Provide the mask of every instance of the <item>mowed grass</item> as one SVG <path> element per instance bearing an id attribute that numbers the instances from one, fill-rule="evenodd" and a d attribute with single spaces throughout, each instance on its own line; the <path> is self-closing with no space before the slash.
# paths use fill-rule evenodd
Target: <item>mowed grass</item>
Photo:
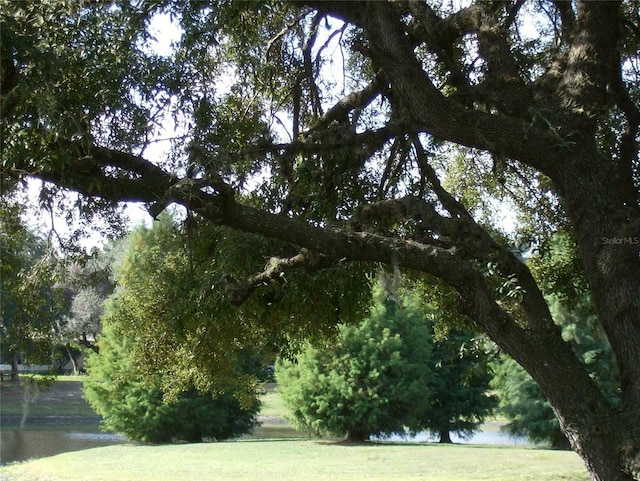
<path id="1" fill-rule="evenodd" d="M 7 481 L 208 481 L 223 480 L 264 481 L 294 481 L 361 480 L 482 481 L 584 481 L 588 479 L 584 466 L 576 453 L 527 448 L 424 444 L 365 444 L 352 446 L 318 441 L 245 441 L 233 442 L 152 446 L 138 445 L 119 445 L 74 452 L 0 468 L 0 479 Z"/>
<path id="2" fill-rule="evenodd" d="M 286 417 L 288 412 L 283 400 L 277 390 L 277 385 L 274 383 L 270 383 L 266 385 L 264 394 L 260 398 L 262 403 L 260 413 L 261 415 L 271 417 Z"/>

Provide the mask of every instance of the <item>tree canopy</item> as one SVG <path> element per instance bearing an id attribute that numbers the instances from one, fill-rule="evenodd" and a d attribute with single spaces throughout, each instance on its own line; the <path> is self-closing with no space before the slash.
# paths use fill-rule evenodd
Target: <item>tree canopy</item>
<path id="1" fill-rule="evenodd" d="M 117 288 L 107 301 L 97 348 L 89 357 L 87 363 L 89 376 L 84 385 L 86 397 L 97 412 L 102 415 L 104 428 L 126 435 L 129 439 L 148 442 L 221 440 L 249 433 L 257 423 L 255 417 L 260 405 L 253 385 L 265 377 L 257 353 L 259 345 L 243 348 L 226 339 L 220 343 L 218 351 L 206 350 L 211 360 L 204 363 L 198 343 L 210 335 L 225 336 L 224 324 L 216 331 L 207 332 L 203 320 L 216 315 L 213 304 L 194 303 L 192 291 L 199 293 L 197 279 L 182 244 L 183 236 L 167 213 L 152 228 L 138 227 L 122 242 L 117 243 L 123 250 L 112 266 Z"/>
<path id="2" fill-rule="evenodd" d="M 45 180 L 44 204 L 55 202 L 57 189 L 74 192 L 81 211 L 112 213 L 117 202 L 145 202 L 154 216 L 171 204 L 183 205 L 197 221 L 223 227 L 263 253 L 262 269 L 229 281 L 225 299 L 239 306 L 266 291 L 295 287 L 286 281 L 301 273 L 311 279 L 329 271 L 343 279 L 378 263 L 437 279 L 456 293 L 455 310 L 490 337 L 530 373 L 548 399 L 574 449 L 582 456 L 594 480 L 631 480 L 640 477 L 640 172 L 638 155 L 640 18 L 637 3 L 541 0 L 537 2 L 477 0 L 463 3 L 407 0 L 395 2 L 272 1 L 262 2 L 156 0 L 88 3 L 81 0 L 14 2 L 2 0 L 1 94 L 2 172 L 4 189 L 18 185 L 15 180 L 30 177 Z M 551 234 L 564 228 L 575 241 L 581 269 L 619 370 L 619 403 L 612 406 L 562 336 L 544 297 L 546 282 L 514 252 L 514 245 L 544 248 Z M 165 52 L 154 50 L 153 21 L 163 14 L 179 28 L 180 38 Z M 507 199 L 516 215 L 516 227 L 509 237 L 488 209 Z M 152 146 L 169 145 L 164 155 Z M 336 315 L 317 322 L 335 323 Z M 271 296 L 273 310 L 281 296 Z"/>

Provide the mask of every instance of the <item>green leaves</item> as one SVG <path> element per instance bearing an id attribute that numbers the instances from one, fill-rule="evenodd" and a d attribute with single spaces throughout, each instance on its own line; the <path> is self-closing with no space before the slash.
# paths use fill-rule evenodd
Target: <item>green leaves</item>
<path id="1" fill-rule="evenodd" d="M 48 245 L 46 241 L 28 229 L 22 218 L 23 208 L 12 202 L 8 195 L 0 200 L 0 288 L 0 314 L 2 333 L 2 352 L 7 358 L 14 354 L 21 353 L 29 356 L 30 363 L 50 364 L 52 346 L 55 339 L 56 327 L 64 312 L 65 304 L 62 291 L 57 285 L 59 270 L 58 258 Z"/>
<path id="2" fill-rule="evenodd" d="M 413 432 L 428 429 L 448 435 L 449 431 L 472 432 L 492 409 L 494 400 L 486 395 L 489 377 L 485 360 L 476 352 L 459 355 L 460 344 L 469 340 L 468 335 L 450 332 L 449 342 L 434 340 L 429 311 L 410 294 L 403 295 L 403 306 L 388 298 L 377 288 L 370 316 L 356 325 L 341 325 L 338 342 L 324 348 L 308 346 L 297 358 L 296 363 L 280 360 L 276 372 L 281 392 L 296 424 L 302 429 L 339 436 L 346 434 L 350 440 L 361 441 L 374 435 L 383 437 L 396 433 L 404 435 L 407 429 Z"/>
<path id="3" fill-rule="evenodd" d="M 11 158 L 22 167 L 31 158 L 39 165 L 33 172 L 49 168 L 44 160 L 62 161 L 71 141 L 83 141 L 85 154 L 94 141 L 131 152 L 146 140 L 149 119 L 163 105 L 156 96 L 158 81 L 165 76 L 167 63 L 158 57 L 143 52 L 147 38 L 144 26 L 152 12 L 143 12 L 126 5 L 95 4 L 88 8 L 83 1 L 72 0 L 63 2 L 11 2 L 3 11 L 3 62 L 15 69 L 13 94 L 17 100 L 2 114 L 3 146 L 3 164 Z M 67 151 L 66 156 L 75 154 Z"/>
<path id="4" fill-rule="evenodd" d="M 553 295 L 570 306 L 578 303 L 589 289 L 575 239 L 571 233 L 564 230 L 560 230 L 544 243 L 528 262 L 532 272 L 545 295 Z"/>
<path id="5" fill-rule="evenodd" d="M 138 340 L 124 336 L 116 324 L 106 323 L 100 342 L 101 347 L 100 354 L 93 353 L 88 359 L 89 377 L 84 383 L 85 396 L 93 407 L 103 418 L 102 424 L 104 428 L 124 435 L 131 440 L 156 443 L 178 441 L 199 442 L 205 440 L 223 440 L 250 432 L 255 424 L 255 416 L 259 408 L 257 400 L 242 407 L 231 391 L 224 393 L 201 393 L 192 388 L 184 390 L 168 403 L 161 386 L 164 377 L 171 374 L 156 374 L 150 377 L 143 375 L 132 357 L 132 350 Z"/>

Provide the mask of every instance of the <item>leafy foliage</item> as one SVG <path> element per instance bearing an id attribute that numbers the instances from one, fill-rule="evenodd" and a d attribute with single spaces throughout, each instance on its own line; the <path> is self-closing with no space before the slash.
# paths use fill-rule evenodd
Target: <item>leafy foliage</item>
<path id="1" fill-rule="evenodd" d="M 26 355 L 30 363 L 49 364 L 58 320 L 62 317 L 65 305 L 62 291 L 56 287 L 58 271 L 58 260 L 54 252 L 49 249 L 47 242 L 26 227 L 22 218 L 22 208 L 7 197 L 3 197 L 0 203 L 0 279 L 0 315 L 2 334 L 2 354 L 8 359 L 19 354 Z"/>
<path id="2" fill-rule="evenodd" d="M 440 434 L 443 442 L 450 442 L 449 431 L 471 434 L 492 409 L 493 402 L 486 394 L 489 376 L 481 355 L 457 352 L 452 356 L 451 347 L 462 349 L 458 342 L 469 342 L 469 336 L 458 333 L 447 342 L 443 340 L 434 343 L 431 317 L 415 296 L 404 295 L 401 304 L 385 295 L 378 286 L 374 305 L 369 316 L 358 325 L 341 325 L 338 343 L 320 348 L 309 346 L 298 356 L 295 362 L 280 360 L 276 372 L 281 391 L 297 425 L 312 432 L 346 436 L 351 441 L 361 441 L 373 436 L 385 437 L 395 433 L 405 435 L 407 428 L 412 432 L 429 429 Z"/>
<path id="3" fill-rule="evenodd" d="M 116 294 L 120 308 L 110 315 L 125 333 L 137 341 L 131 352 L 136 364 L 150 376 L 159 371 L 171 374 L 162 380 L 165 396 L 172 397 L 191 385 L 204 392 L 239 388 L 238 395 L 251 401 L 259 385 L 262 373 L 243 370 L 244 359 L 257 355 L 268 365 L 277 352 L 300 341 L 304 336 L 321 338 L 334 336 L 335 325 L 324 321 L 344 315 L 346 319 L 361 311 L 368 296 L 361 286 L 366 283 L 353 281 L 365 275 L 365 270 L 320 269 L 316 272 L 301 272 L 279 276 L 274 281 L 259 281 L 262 289 L 257 292 L 247 288 L 239 281 L 247 278 L 264 262 L 263 249 L 270 246 L 271 242 L 223 229 L 201 226 L 198 230 L 189 225 L 183 230 L 167 215 L 162 215 L 152 228 L 140 227 L 131 234 L 121 262 L 116 269 L 118 286 Z M 271 258 L 275 267 L 279 258 Z"/>
<path id="4" fill-rule="evenodd" d="M 208 438 L 225 439 L 246 433 L 253 428 L 259 405 L 254 391 L 264 374 L 254 350 L 250 350 L 226 337 L 232 334 L 225 322 L 215 323 L 220 310 L 201 288 L 199 275 L 206 277 L 208 265 L 197 266 L 197 250 L 191 251 L 183 244 L 188 240 L 179 230 L 169 215 L 162 215 L 152 228 L 140 227 L 129 236 L 122 255 L 114 266 L 117 289 L 109 301 L 99 342 L 100 351 L 90 356 L 88 366 L 91 377 L 85 388 L 89 401 L 104 418 L 104 427 L 125 434 L 131 439 L 155 442 L 183 440 L 198 441 Z M 215 332 L 215 336 L 224 338 L 226 343 L 216 339 L 218 350 L 211 359 L 204 360 L 200 345 Z"/>
<path id="5" fill-rule="evenodd" d="M 489 366 L 489 355 L 484 352 L 485 347 L 468 331 L 463 331 L 453 328 L 446 337 L 433 339 L 433 347 L 432 360 L 435 364 L 435 369 L 429 385 L 431 400 L 422 420 L 422 427 L 439 434 L 441 443 L 451 442 L 450 432 L 469 437 L 476 432 L 486 417 L 493 412 L 497 404 L 497 398 L 487 392 L 493 374 Z"/>
<path id="6" fill-rule="evenodd" d="M 220 393 L 204 393 L 191 389 L 183 392 L 171 403 L 166 402 L 161 388 L 163 374 L 157 374 L 151 378 L 142 375 L 133 362 L 131 354 L 136 341 L 122 335 L 116 324 L 106 324 L 100 339 L 100 353 L 92 353 L 88 359 L 89 379 L 84 382 L 85 395 L 90 404 L 103 419 L 102 424 L 104 429 L 114 431 L 132 440 L 156 443 L 178 441 L 198 442 L 208 439 L 223 440 L 250 432 L 256 424 L 255 416 L 259 409 L 259 402 L 255 401 L 252 405 L 242 407 L 232 392 Z M 110 308 L 118 310 L 117 301 Z"/>

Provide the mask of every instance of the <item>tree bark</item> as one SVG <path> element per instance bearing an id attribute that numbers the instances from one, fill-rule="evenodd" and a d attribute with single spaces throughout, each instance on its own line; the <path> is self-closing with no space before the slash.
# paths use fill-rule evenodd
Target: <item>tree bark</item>
<path id="1" fill-rule="evenodd" d="M 11 354 L 11 381 L 18 381 L 19 379 L 19 374 L 18 353 L 14 351 Z"/>
<path id="2" fill-rule="evenodd" d="M 439 432 L 439 443 L 442 444 L 453 444 L 453 442 L 450 435 L 450 431 L 448 427 L 443 427 Z"/>
<path id="3" fill-rule="evenodd" d="M 566 211 L 574 226 L 580 252 L 600 321 L 609 341 L 617 362 L 620 378 L 620 405 L 615 408 L 610 408 L 611 414 L 598 420 L 590 408 L 582 412 L 584 416 L 591 419 L 593 438 L 615 445 L 617 455 L 612 453 L 595 453 L 607 465 L 606 456 L 611 460 L 617 459 L 620 466 L 626 466 L 626 471 L 640 478 L 640 345 L 637 341 L 640 337 L 640 219 L 637 206 L 631 205 L 618 188 L 611 164 L 599 155 L 593 144 L 589 151 L 578 151 L 573 162 L 575 169 L 565 168 L 554 177 L 565 202 Z M 611 472 L 608 476 L 593 479 L 616 479 Z M 585 449 L 598 449 L 575 447 L 582 456 Z M 611 431 L 608 426 L 616 424 L 621 428 Z M 573 443 L 571 433 L 566 434 Z M 584 145 L 591 145 L 585 140 Z"/>

